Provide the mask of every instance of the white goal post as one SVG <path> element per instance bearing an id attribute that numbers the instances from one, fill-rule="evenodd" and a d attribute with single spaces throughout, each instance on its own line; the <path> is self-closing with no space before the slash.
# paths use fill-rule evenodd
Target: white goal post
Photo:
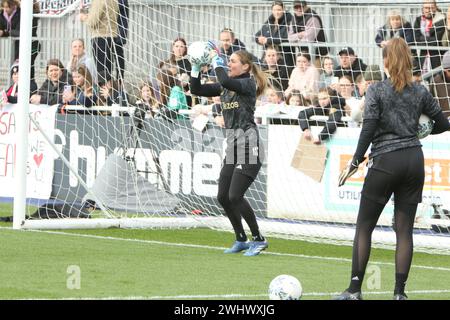
<path id="1" fill-rule="evenodd" d="M 22 1 L 21 8 L 18 108 L 9 103 L 2 111 L 15 119 L 15 171 L 1 177 L 0 198 L 14 199 L 13 228 L 18 229 L 119 228 L 190 228 L 201 227 L 231 231 L 231 226 L 216 198 L 218 179 L 222 162 L 225 131 L 214 123 L 212 107 L 214 101 L 190 95 L 188 83 L 189 74 L 186 53 L 177 56 L 179 48 L 196 41 L 212 40 L 223 46 L 223 32 L 238 38 L 233 51 L 243 47 L 254 55 L 255 61 L 269 75 L 276 97 L 291 91 L 277 86 L 289 81 L 289 74 L 282 75 L 281 68 L 286 67 L 285 48 L 292 48 L 294 54 L 306 48 L 317 73 L 317 86 L 302 93 L 304 106 L 290 105 L 286 100 L 291 94 L 281 97 L 282 101 L 272 101 L 269 91 L 257 102 L 256 119 L 266 154 L 262 169 L 246 195 L 257 216 L 262 233 L 269 236 L 348 245 L 352 244 L 361 188 L 367 168 L 363 167 L 341 188 L 337 187 L 338 174 L 355 150 L 360 130 L 358 123 L 350 114 L 345 115 L 334 134 L 319 147 L 306 153 L 301 141 L 302 133 L 297 121 L 299 112 L 317 102 L 320 75 L 326 74 L 323 57 L 319 58 L 316 49 L 322 44 L 314 42 L 286 42 L 274 48 L 277 57 L 274 67 L 269 60 L 270 53 L 256 42 L 255 35 L 271 14 L 271 3 L 264 1 L 232 1 L 226 4 L 216 0 L 190 2 L 170 1 L 129 0 L 125 35 L 113 31 L 122 17 L 120 8 L 103 19 L 105 30 L 113 35 L 111 42 L 95 54 L 93 50 L 97 43 L 88 23 L 79 19 L 94 0 L 54 1 L 57 10 L 44 11 L 33 16 L 40 19 L 36 37 L 32 36 L 33 1 Z M 307 5 L 320 16 L 330 57 L 336 69 L 342 48 L 352 48 L 370 72 L 361 71 L 361 77 L 337 84 L 342 96 L 346 86 L 353 90 L 346 99 L 348 107 L 359 106 L 363 100 L 358 85 L 383 74 L 372 66 L 381 66 L 381 50 L 375 41 L 376 34 L 393 12 L 414 25 L 414 20 L 421 12 L 422 1 L 361 1 L 340 2 L 320 0 L 310 0 Z M 414 239 L 416 251 L 450 253 L 450 181 L 450 153 L 448 146 L 450 131 L 438 136 L 430 136 L 422 140 L 426 163 L 426 179 L 423 202 L 419 207 L 415 225 Z M 43 99 L 38 103 L 30 103 L 31 40 L 39 40 L 41 48 L 34 65 L 39 96 L 46 96 L 41 90 L 45 81 L 51 81 L 48 62 L 57 58 L 62 62 L 61 75 L 57 82 L 60 89 L 58 101 L 50 103 Z M 389 202 L 373 235 L 373 246 L 395 248 L 395 234 L 392 229 L 393 205 Z M 416 66 L 424 84 L 432 89 L 433 78 L 443 70 L 425 65 Z M 86 59 L 74 65 L 74 42 L 81 38 Z M 312 132 L 317 137 L 323 128 L 325 118 L 316 114 Z M 92 75 L 92 89 L 87 88 L 86 72 L 93 64 L 96 68 Z M 446 49 L 430 44 L 425 47 L 442 57 Z M 214 74 L 205 70 L 202 82 L 216 81 Z M 0 142 L 8 145 L 13 134 L 5 131 Z M 438 5 L 445 15 L 450 2 L 438 0 Z M 94 101 L 91 106 L 82 106 L 88 99 L 79 100 L 80 92 Z M 294 15 L 293 1 L 285 1 L 285 10 Z M 179 111 L 174 115 L 160 107 L 173 105 Z M 101 63 L 105 48 L 112 53 Z M 64 85 L 69 85 L 73 97 L 64 92 Z M 288 24 L 287 31 L 292 36 L 294 26 Z M 120 54 L 122 48 L 124 53 L 124 71 Z M 145 103 L 149 91 L 154 95 Z M 172 81 L 167 91 L 165 80 Z M 273 71 L 276 66 L 278 83 Z"/>

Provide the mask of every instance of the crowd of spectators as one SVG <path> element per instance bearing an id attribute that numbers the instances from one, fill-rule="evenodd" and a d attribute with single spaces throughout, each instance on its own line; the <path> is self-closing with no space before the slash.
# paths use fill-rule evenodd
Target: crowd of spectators
<path id="1" fill-rule="evenodd" d="M 170 53 L 167 59 L 160 62 L 155 79 L 144 79 L 137 94 L 128 95 L 124 80 L 126 71 L 124 49 L 128 38 L 129 0 L 92 0 L 89 10 L 80 10 L 79 19 L 86 24 L 90 32 L 92 52 L 86 52 L 84 39 L 72 39 L 70 60 L 64 65 L 58 58 L 47 61 L 45 81 L 39 86 L 34 82 L 34 62 L 40 49 L 39 41 L 33 40 L 30 102 L 34 104 L 59 104 L 64 113 L 64 106 L 79 105 L 87 108 L 117 104 L 123 106 L 134 105 L 140 117 L 154 118 L 163 115 L 172 119 L 186 119 L 179 111 L 193 109 L 195 114 L 210 112 L 218 102 L 191 95 L 189 85 L 191 65 L 187 56 L 188 43 L 182 36 L 173 40 Z M 262 56 L 252 58 L 267 75 L 270 88 L 258 102 L 257 109 L 272 104 L 310 108 L 299 113 L 299 121 L 303 130 L 308 130 L 310 124 L 308 119 L 313 115 L 329 116 L 324 123 L 324 130 L 315 140 L 316 144 L 327 139 L 335 130 L 337 125 L 357 126 L 361 123 L 364 104 L 364 96 L 368 86 L 375 81 L 381 81 L 387 77 L 378 66 L 366 64 L 351 47 L 338 48 L 336 57 L 330 54 L 321 17 L 306 1 L 294 1 L 292 14 L 282 1 L 274 1 L 271 6 L 271 14 L 254 35 L 255 42 L 264 48 Z M 450 116 L 449 90 L 450 82 L 450 55 L 445 48 L 450 42 L 450 8 L 446 15 L 437 7 L 435 0 L 423 0 L 422 14 L 410 24 L 397 9 L 389 11 L 384 25 L 379 28 L 374 36 L 374 43 L 382 49 L 392 38 L 403 37 L 410 46 L 442 46 L 443 50 L 412 50 L 414 57 L 414 76 L 416 81 L 427 85 L 420 75 L 442 65 L 442 70 L 430 78 L 429 89 L 438 100 L 446 115 Z M 0 0 L 0 37 L 18 37 L 20 20 L 20 0 Z M 239 39 L 231 28 L 224 28 L 217 33 L 220 53 L 226 61 L 237 50 L 247 50 L 247 46 Z M 17 103 L 18 81 L 18 40 L 14 40 L 14 63 L 11 69 L 11 86 L 3 91 L 9 103 Z M 215 81 L 214 72 L 205 65 L 201 71 L 203 81 Z M 33 17 L 33 36 L 38 26 L 38 19 Z M 345 115 L 353 119 L 345 123 L 341 121 Z M 314 52 L 309 52 L 308 43 L 313 43 Z M 39 3 L 35 2 L 35 11 L 39 11 Z M 200 104 L 210 106 L 206 108 L 195 107 Z"/>

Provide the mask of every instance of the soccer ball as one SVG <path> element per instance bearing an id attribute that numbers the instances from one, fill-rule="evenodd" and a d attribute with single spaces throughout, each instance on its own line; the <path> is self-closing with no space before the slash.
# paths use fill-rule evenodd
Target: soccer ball
<path id="1" fill-rule="evenodd" d="M 418 135 L 417 133 L 419 139 L 422 139 L 426 137 L 430 134 L 433 129 L 434 124 L 433 120 L 428 117 L 427 115 L 423 114 L 422 114 L 419 119 L 418 131 Z"/>
<path id="2" fill-rule="evenodd" d="M 194 64 L 202 66 L 210 64 L 212 60 L 212 58 L 210 54 L 211 49 L 208 45 L 207 42 L 197 41 L 189 45 L 187 53 L 191 64 Z"/>
<path id="3" fill-rule="evenodd" d="M 302 287 L 300 283 L 297 278 L 289 275 L 279 275 L 272 280 L 269 286 L 269 300 L 299 300 L 302 295 Z"/>

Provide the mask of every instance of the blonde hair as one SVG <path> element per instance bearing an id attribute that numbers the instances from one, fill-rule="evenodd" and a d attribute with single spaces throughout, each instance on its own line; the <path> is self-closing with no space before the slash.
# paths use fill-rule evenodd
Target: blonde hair
<path id="1" fill-rule="evenodd" d="M 257 98 L 262 95 L 265 91 L 268 85 L 268 81 L 267 77 L 265 73 L 261 71 L 261 69 L 253 63 L 251 54 L 244 50 L 240 50 L 233 53 L 234 54 L 235 54 L 239 57 L 240 61 L 243 65 L 247 64 L 250 66 L 250 70 L 247 71 L 254 75 L 254 77 L 256 81 L 257 87 L 257 93 L 256 91 Z"/>
<path id="2" fill-rule="evenodd" d="M 402 38 L 396 38 L 391 40 L 383 49 L 383 54 L 384 64 L 390 76 L 390 79 L 393 85 L 396 92 L 400 92 L 407 86 L 411 85 L 413 81 L 412 78 L 412 73 L 413 63 L 412 58 L 411 51 L 405 40 Z"/>
<path id="3" fill-rule="evenodd" d="M 399 17 L 401 22 L 402 27 L 403 27 L 405 22 L 403 17 L 402 16 L 400 11 L 395 9 L 388 11 L 386 25 L 390 27 L 388 28 L 392 28 L 390 21 L 392 17 Z"/>

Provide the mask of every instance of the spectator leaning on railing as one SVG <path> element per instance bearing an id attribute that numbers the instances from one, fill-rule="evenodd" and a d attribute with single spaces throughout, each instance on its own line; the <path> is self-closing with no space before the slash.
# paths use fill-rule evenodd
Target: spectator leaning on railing
<path id="1" fill-rule="evenodd" d="M 383 48 L 387 43 L 390 39 L 402 37 L 408 44 L 413 44 L 414 40 L 414 33 L 412 27 L 410 23 L 404 19 L 398 10 L 392 10 L 388 12 L 386 24 L 382 27 L 378 29 L 375 39 L 376 44 L 380 47 Z"/>
<path id="2" fill-rule="evenodd" d="M 326 41 L 322 20 L 318 14 L 308 6 L 307 1 L 294 1 L 293 5 L 294 13 L 289 32 L 289 41 L 292 42 L 299 41 L 304 42 L 321 43 L 325 43 Z M 319 57 L 325 56 L 330 52 L 327 46 L 317 46 L 315 54 Z M 304 47 L 300 50 L 307 50 L 309 49 Z"/>
<path id="3" fill-rule="evenodd" d="M 45 104 L 49 105 L 60 104 L 63 102 L 62 96 L 65 86 L 72 84 L 72 80 L 69 74 L 59 59 L 50 59 L 47 64 L 46 70 L 47 78 L 39 89 L 37 93 L 31 96 L 30 101 L 33 104 Z"/>
<path id="4" fill-rule="evenodd" d="M 445 23 L 446 17 L 438 8 L 435 0 L 424 0 L 422 10 L 422 14 L 415 19 L 414 26 L 415 45 L 422 46 L 439 46 L 443 35 L 445 31 Z M 419 64 L 423 72 L 426 72 L 437 67 L 441 64 L 441 52 L 438 50 L 419 50 L 418 57 Z"/>
<path id="5" fill-rule="evenodd" d="M 272 5 L 272 13 L 255 36 L 256 43 L 266 48 L 270 46 L 275 46 L 280 47 L 279 49 L 288 68 L 289 76 L 295 64 L 295 50 L 289 46 L 281 46 L 281 44 L 288 42 L 288 30 L 293 18 L 291 14 L 285 11 L 284 5 L 282 1 L 274 1 Z"/>
<path id="6" fill-rule="evenodd" d="M 450 91 L 450 51 L 447 51 L 444 55 L 442 59 L 442 71 L 434 76 L 429 86 L 431 94 L 437 99 L 440 106 L 443 112 L 446 117 L 450 117 L 450 99 L 449 95 Z"/>
<path id="7" fill-rule="evenodd" d="M 12 85 L 7 89 L 5 93 L 7 98 L 7 102 L 12 104 L 16 104 L 18 100 L 18 91 L 19 69 L 19 65 L 13 65 L 11 69 L 11 71 Z M 30 79 L 30 96 L 36 93 L 37 91 L 37 85 L 33 78 L 31 81 Z"/>

